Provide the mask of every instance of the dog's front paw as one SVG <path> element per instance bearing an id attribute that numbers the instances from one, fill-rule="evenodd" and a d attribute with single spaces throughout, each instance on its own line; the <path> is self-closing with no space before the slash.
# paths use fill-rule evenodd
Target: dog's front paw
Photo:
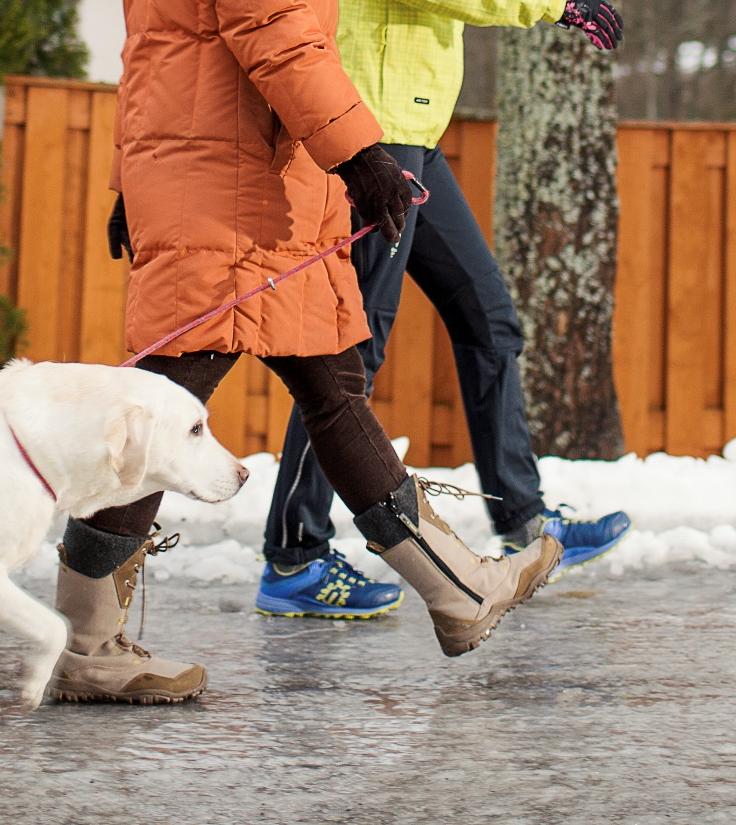
<path id="1" fill-rule="evenodd" d="M 30 681 L 23 686 L 21 693 L 21 698 L 23 710 L 30 712 L 36 710 L 42 702 L 45 694 L 46 682 Z"/>

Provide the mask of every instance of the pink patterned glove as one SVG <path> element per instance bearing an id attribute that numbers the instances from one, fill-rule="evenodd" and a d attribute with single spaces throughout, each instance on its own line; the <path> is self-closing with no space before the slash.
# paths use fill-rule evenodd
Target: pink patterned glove
<path id="1" fill-rule="evenodd" d="M 576 27 L 581 29 L 596 48 L 604 50 L 616 49 L 623 38 L 623 20 L 614 7 L 604 0 L 567 0 L 565 10 L 557 25 L 564 28 Z"/>

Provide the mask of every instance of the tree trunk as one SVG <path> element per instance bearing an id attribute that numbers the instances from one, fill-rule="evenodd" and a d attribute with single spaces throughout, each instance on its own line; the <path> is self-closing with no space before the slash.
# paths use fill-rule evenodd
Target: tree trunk
<path id="1" fill-rule="evenodd" d="M 611 55 L 598 53 L 581 33 L 540 25 L 531 31 L 509 30 L 503 32 L 499 74 L 499 121 L 496 232 L 497 252 L 519 311 L 526 344 L 522 364 L 532 438 L 536 452 L 574 458 L 615 458 L 622 453 L 622 435 L 612 373 L 612 333 L 618 208 L 615 181 L 616 157 L 616 118 Z"/>

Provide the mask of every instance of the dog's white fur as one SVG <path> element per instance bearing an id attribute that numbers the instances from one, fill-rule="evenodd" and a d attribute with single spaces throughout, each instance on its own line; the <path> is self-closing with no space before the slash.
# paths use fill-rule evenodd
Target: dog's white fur
<path id="1" fill-rule="evenodd" d="M 36 363 L 17 359 L 0 371 L 0 627 L 12 629 L 36 643 L 37 653 L 30 661 L 22 693 L 24 704 L 32 709 L 40 704 L 48 680 L 67 639 L 67 625 L 60 616 L 25 593 L 11 581 L 7 573 L 21 567 L 36 554 L 57 510 L 82 518 L 108 507 L 125 505 L 159 490 L 177 491 L 196 499 L 217 503 L 233 496 L 247 479 L 247 470 L 211 436 L 205 408 L 193 395 L 167 379 L 142 370 L 78 364 Z M 56 504 L 22 456 L 12 436 L 10 426 L 57 496 Z"/>

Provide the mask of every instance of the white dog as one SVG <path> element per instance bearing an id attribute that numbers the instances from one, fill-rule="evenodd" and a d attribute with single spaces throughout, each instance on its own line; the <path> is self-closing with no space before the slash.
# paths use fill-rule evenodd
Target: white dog
<path id="1" fill-rule="evenodd" d="M 22 566 L 35 555 L 58 509 L 81 519 L 107 507 L 126 505 L 156 491 L 170 490 L 213 503 L 231 498 L 248 478 L 247 470 L 215 440 L 208 428 L 206 408 L 191 394 L 167 379 L 143 370 L 87 365 L 14 361 L 0 371 L 0 625 L 32 639 L 39 651 L 30 661 L 22 696 L 25 705 L 33 709 L 39 705 L 54 666 L 67 641 L 67 628 L 63 618 L 19 589 L 8 577 L 9 572 Z"/>

